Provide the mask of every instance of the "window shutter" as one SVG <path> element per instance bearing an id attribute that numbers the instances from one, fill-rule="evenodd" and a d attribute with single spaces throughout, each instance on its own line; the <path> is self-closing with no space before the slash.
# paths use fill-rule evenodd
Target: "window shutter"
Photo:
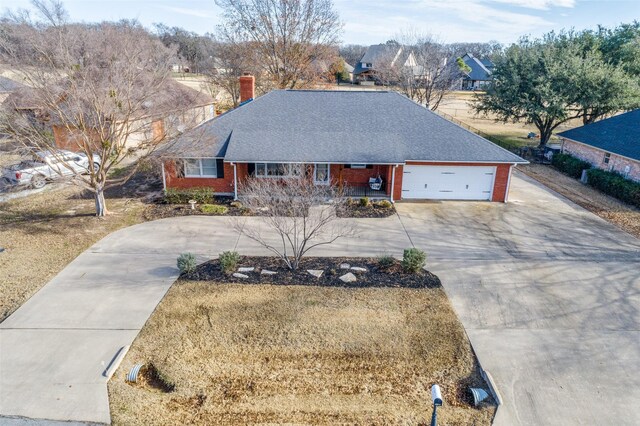
<path id="1" fill-rule="evenodd" d="M 371 164 L 367 164 L 366 167 L 368 169 L 372 169 L 373 167 L 373 165 Z"/>
<path id="2" fill-rule="evenodd" d="M 255 174 L 255 167 L 256 169 L 255 163 L 248 163 L 248 175 L 250 176 L 254 176 Z"/>
<path id="3" fill-rule="evenodd" d="M 174 164 L 175 166 L 175 173 L 177 178 L 184 178 L 184 170 L 185 166 L 184 164 L 184 160 L 180 159 L 176 159 Z"/>
<path id="4" fill-rule="evenodd" d="M 224 166 L 223 159 L 218 158 L 217 160 L 216 158 L 216 164 L 217 178 L 224 178 Z"/>
<path id="5" fill-rule="evenodd" d="M 345 164 L 344 167 L 345 169 L 349 169 L 351 168 L 351 164 Z"/>

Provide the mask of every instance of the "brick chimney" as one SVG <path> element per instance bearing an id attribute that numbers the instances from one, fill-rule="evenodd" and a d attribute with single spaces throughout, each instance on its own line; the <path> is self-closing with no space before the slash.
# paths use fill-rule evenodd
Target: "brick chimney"
<path id="1" fill-rule="evenodd" d="M 245 72 L 242 76 L 239 77 L 240 89 L 240 102 L 244 102 L 254 98 L 255 78 L 249 73 Z"/>

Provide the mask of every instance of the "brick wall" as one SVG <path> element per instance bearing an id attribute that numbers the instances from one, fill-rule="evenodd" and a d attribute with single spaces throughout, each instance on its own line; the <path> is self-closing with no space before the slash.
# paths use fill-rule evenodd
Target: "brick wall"
<path id="1" fill-rule="evenodd" d="M 229 163 L 224 163 L 224 178 L 208 178 L 186 177 L 178 177 L 178 174 L 176 170 L 176 162 L 172 160 L 164 161 L 165 184 L 167 188 L 177 188 L 181 189 L 197 187 L 208 187 L 217 193 L 224 193 L 228 194 L 234 192 L 234 179 L 233 166 Z"/>
<path id="2" fill-rule="evenodd" d="M 509 179 L 511 168 L 511 164 L 473 163 L 475 164 L 461 163 L 432 163 L 408 162 L 407 165 L 446 166 L 496 166 L 496 175 L 494 181 L 494 187 L 491 201 L 496 202 L 505 202 L 508 194 Z M 394 190 L 394 200 L 402 200 L 402 190 L 403 168 L 401 165 L 396 168 L 396 174 Z"/>
<path id="3" fill-rule="evenodd" d="M 611 153 L 608 165 L 604 162 L 604 158 L 606 151 L 594 147 L 569 140 L 565 140 L 563 147 L 563 151 L 574 156 L 590 163 L 595 167 L 605 170 L 614 171 L 627 176 L 629 179 L 640 182 L 640 161 L 636 161 Z M 629 166 L 629 172 L 625 174 L 625 168 Z"/>

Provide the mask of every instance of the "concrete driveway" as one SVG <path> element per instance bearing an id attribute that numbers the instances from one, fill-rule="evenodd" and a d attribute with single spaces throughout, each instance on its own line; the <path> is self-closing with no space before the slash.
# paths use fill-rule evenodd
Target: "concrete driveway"
<path id="1" fill-rule="evenodd" d="M 314 251 L 312 255 L 339 256 L 371 256 L 388 253 L 399 254 L 412 244 L 429 252 L 428 267 L 441 277 L 484 368 L 492 372 L 505 401 L 496 418 L 496 424 L 639 424 L 640 372 L 640 242 L 580 208 L 521 177 L 514 177 L 510 204 L 451 202 L 397 205 L 399 214 L 390 218 L 353 220 L 361 234 Z M 0 417 L 0 424 L 28 424 L 22 418 L 103 423 L 110 421 L 105 371 L 120 348 L 131 343 L 177 276 L 175 261 L 178 254 L 190 250 L 204 260 L 231 248 L 248 255 L 269 254 L 231 229 L 227 218 L 183 217 L 145 223 L 115 232 L 88 249 L 0 325 Z M 246 226 L 260 226 L 260 218 L 247 218 Z"/>
<path id="2" fill-rule="evenodd" d="M 429 255 L 429 268 L 442 278 L 445 289 L 463 323 L 483 367 L 493 375 L 504 401 L 495 420 L 496 425 L 558 425 L 593 424 L 640 425 L 640 241 L 518 173 L 513 180 L 509 204 L 447 202 L 420 204 L 397 204 L 401 220 L 415 246 L 425 249 Z"/>

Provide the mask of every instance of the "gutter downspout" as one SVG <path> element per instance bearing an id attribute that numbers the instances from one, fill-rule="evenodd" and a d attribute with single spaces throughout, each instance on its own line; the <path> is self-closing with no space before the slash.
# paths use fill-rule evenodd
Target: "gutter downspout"
<path id="1" fill-rule="evenodd" d="M 234 173 L 234 201 L 236 201 L 238 200 L 237 183 L 237 170 L 236 163 L 230 163 L 233 165 Z"/>
<path id="2" fill-rule="evenodd" d="M 507 183 L 505 196 L 504 203 L 507 203 L 508 201 L 509 194 L 510 190 L 510 184 L 514 166 L 513 163 L 511 166 L 510 164 L 509 174 Z"/>
<path id="3" fill-rule="evenodd" d="M 395 173 L 397 165 L 393 165 L 392 169 L 391 188 L 390 195 L 390 199 L 391 203 L 394 203 L 394 197 L 395 177 Z"/>

